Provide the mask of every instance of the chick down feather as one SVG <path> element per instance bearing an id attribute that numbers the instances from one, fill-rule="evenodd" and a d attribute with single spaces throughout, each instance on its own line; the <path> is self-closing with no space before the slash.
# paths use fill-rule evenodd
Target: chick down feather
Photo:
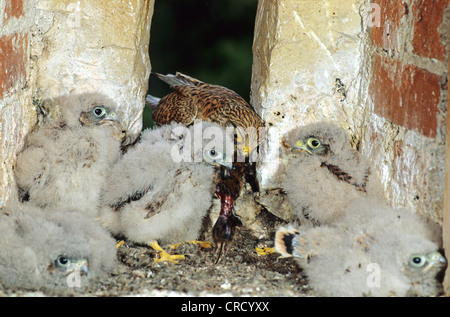
<path id="1" fill-rule="evenodd" d="M 0 235 L 2 242 L 2 247 L 0 251 L 0 285 L 7 288 L 36 290 L 40 288 L 55 289 L 65 289 L 73 287 L 83 287 L 91 280 L 107 275 L 116 266 L 116 255 L 115 240 L 94 220 L 84 215 L 74 211 L 65 211 L 61 209 L 53 210 L 49 213 L 35 207 L 25 206 L 10 206 L 0 209 Z"/>
<path id="2" fill-rule="evenodd" d="M 286 165 L 280 167 L 281 188 L 286 192 L 288 200 L 297 218 L 302 219 L 307 218 L 314 224 L 329 224 L 342 215 L 348 204 L 354 200 L 367 196 L 381 198 L 383 194 L 381 183 L 370 166 L 370 161 L 351 148 L 348 133 L 331 122 L 319 122 L 293 129 L 283 137 L 283 145 L 289 149 L 289 158 Z"/>
<path id="3" fill-rule="evenodd" d="M 198 239 L 203 219 L 211 206 L 214 190 L 215 165 L 221 164 L 230 165 L 233 155 L 233 141 L 231 133 L 214 123 L 199 121 L 188 128 L 181 124 L 175 123 L 144 131 L 139 142 L 125 153 L 120 161 L 115 164 L 107 178 L 106 185 L 102 197 L 102 214 L 100 218 L 102 224 L 115 234 L 121 234 L 138 243 L 145 243 L 155 240 L 165 243 L 170 243 Z"/>
<path id="4" fill-rule="evenodd" d="M 124 131 L 117 114 L 117 105 L 111 100 L 99 94 L 85 94 L 60 97 L 54 100 L 54 107 L 60 110 L 60 116 L 53 120 L 49 120 L 28 136 L 25 149 L 18 156 L 16 162 L 15 176 L 21 199 L 32 205 L 47 209 L 62 208 L 74 208 L 91 216 L 96 217 L 98 210 L 100 193 L 106 176 L 110 171 L 110 166 L 121 157 L 121 142 L 124 136 Z"/>
<path id="5" fill-rule="evenodd" d="M 406 209 L 395 210 L 375 200 L 364 198 L 352 202 L 345 215 L 332 224 L 300 231 L 292 226 L 278 228 L 276 236 L 276 250 L 285 256 L 294 256 L 308 277 L 309 285 L 321 295 L 330 296 L 427 296 L 438 295 L 441 291 L 441 286 L 436 277 L 447 261 L 439 252 L 438 226 L 427 222 L 424 218 Z"/>

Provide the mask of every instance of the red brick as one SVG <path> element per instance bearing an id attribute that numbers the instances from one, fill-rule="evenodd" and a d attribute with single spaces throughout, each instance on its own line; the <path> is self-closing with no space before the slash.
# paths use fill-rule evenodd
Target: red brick
<path id="1" fill-rule="evenodd" d="M 25 84 L 27 53 L 27 34 L 14 34 L 0 37 L 0 98 L 3 98 L 7 94 L 11 92 L 15 89 Z"/>
<path id="2" fill-rule="evenodd" d="M 6 0 L 6 5 L 4 13 L 4 23 L 5 23 L 12 17 L 20 18 L 23 14 L 23 0 Z"/>
<path id="3" fill-rule="evenodd" d="M 399 50 L 398 35 L 400 28 L 400 21 L 404 14 L 408 13 L 408 6 L 397 0 L 373 0 L 372 4 L 378 4 L 380 9 L 380 25 L 371 27 L 371 39 L 374 44 L 386 50 L 393 50 L 391 49 Z"/>
<path id="4" fill-rule="evenodd" d="M 445 45 L 441 44 L 438 28 L 442 22 L 444 12 L 450 2 L 450 0 L 417 0 L 412 8 L 414 19 L 414 33 L 412 45 L 414 53 L 422 57 L 434 58 L 443 61 L 445 58 Z"/>
<path id="5" fill-rule="evenodd" d="M 374 110 L 378 115 L 382 116 L 396 124 L 400 125 L 412 130 L 416 130 L 428 137 L 435 137 L 437 132 L 437 119 L 438 107 L 440 96 L 440 76 L 430 73 L 425 70 L 412 65 L 403 65 L 398 61 L 394 59 L 380 56 L 376 54 L 373 68 L 373 75 L 370 87 L 370 93 L 374 102 Z"/>

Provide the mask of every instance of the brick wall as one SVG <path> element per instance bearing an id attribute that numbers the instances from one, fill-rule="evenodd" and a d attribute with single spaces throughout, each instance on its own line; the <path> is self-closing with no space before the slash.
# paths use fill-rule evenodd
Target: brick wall
<path id="1" fill-rule="evenodd" d="M 410 129 L 416 130 L 425 136 L 435 138 L 437 134 L 438 124 L 437 119 L 439 111 L 439 105 L 447 88 L 446 84 L 448 73 L 445 62 L 448 57 L 445 44 L 440 39 L 439 28 L 443 20 L 445 10 L 449 4 L 450 0 L 437 0 L 431 1 L 419 0 L 415 1 L 381 0 L 375 0 L 381 9 L 381 20 L 380 26 L 371 28 L 371 42 L 377 48 L 374 59 L 372 80 L 370 90 L 375 106 L 374 111 L 392 122 Z M 436 67 L 428 67 L 428 64 L 435 63 L 440 64 L 441 70 L 436 71 Z"/>
<path id="2" fill-rule="evenodd" d="M 3 14 L 4 19 L 3 23 L 7 23 L 8 20 L 13 17 L 18 18 L 22 17 L 23 15 L 23 0 L 6 0 L 5 3 L 5 8 Z"/>
<path id="3" fill-rule="evenodd" d="M 433 138 L 436 136 L 438 126 L 437 125 L 438 106 L 440 101 L 441 91 L 441 76 L 437 75 L 417 66 L 409 64 L 404 64 L 397 59 L 385 56 L 381 54 L 376 54 L 373 66 L 373 75 L 370 90 L 374 100 L 374 111 L 392 122 L 410 129 L 416 130 L 425 136 Z"/>
<path id="4" fill-rule="evenodd" d="M 0 173 L 0 206 L 16 194 L 13 189 L 14 182 L 12 171 L 16 152 L 21 146 L 28 129 L 35 123 L 35 114 L 32 108 L 31 94 L 34 86 L 30 72 L 30 51 L 31 27 L 34 22 L 33 16 L 22 0 L 8 0 L 0 2 L 0 147 L 1 166 Z"/>
<path id="5" fill-rule="evenodd" d="M 369 53 L 365 58 L 368 76 L 366 92 L 369 97 L 365 105 L 368 111 L 365 146 L 367 154 L 373 157 L 382 176 L 387 196 L 395 207 L 410 207 L 440 223 L 443 221 L 443 208 L 445 144 L 445 132 L 446 104 L 448 85 L 448 68 L 450 29 L 450 0 L 372 0 L 371 4 L 376 4 L 379 9 L 379 19 L 377 24 L 369 28 L 365 51 Z"/>
<path id="6" fill-rule="evenodd" d="M 25 83 L 27 58 L 28 54 L 27 50 L 28 46 L 28 34 L 12 30 L 7 34 L 0 36 L 0 98 L 12 93 L 16 90 L 21 88 Z M 3 16 L 2 26 L 6 26 L 12 18 L 20 19 L 23 15 L 23 7 L 22 0 L 8 0 L 4 9 Z"/>
<path id="7" fill-rule="evenodd" d="M 440 223 L 443 228 L 443 245 L 448 259 L 450 247 L 450 219 L 448 195 L 450 171 L 445 169 L 445 162 L 450 162 L 448 147 L 448 104 L 448 87 L 450 36 L 450 0 L 371 0 L 380 7 L 379 24 L 369 29 L 366 52 L 371 52 L 371 56 L 367 60 L 369 65 L 368 106 L 370 113 L 366 139 L 370 140 L 367 152 L 372 155 L 382 175 L 387 195 L 395 207 L 412 207 L 419 212 Z M 450 269 L 445 273 L 444 288 L 450 295 Z"/>

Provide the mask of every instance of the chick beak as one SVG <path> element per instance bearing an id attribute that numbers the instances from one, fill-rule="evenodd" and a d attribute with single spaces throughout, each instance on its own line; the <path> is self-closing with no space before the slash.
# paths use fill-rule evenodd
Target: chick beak
<path id="1" fill-rule="evenodd" d="M 307 147 L 300 139 L 299 142 L 298 140 L 294 146 L 294 148 L 298 150 L 300 152 L 304 151 L 312 155 L 312 153 Z"/>
<path id="2" fill-rule="evenodd" d="M 437 266 L 439 267 L 447 264 L 447 262 L 444 256 L 440 255 L 442 254 L 438 252 L 433 252 L 427 255 L 428 261 L 429 262 L 426 267 L 422 270 L 422 272 L 426 272 L 432 268 L 432 267 Z"/>
<path id="3" fill-rule="evenodd" d="M 105 120 L 109 121 L 109 124 L 115 125 L 117 128 L 117 132 L 113 135 L 119 140 L 121 140 L 121 146 L 125 146 L 131 143 L 131 138 L 128 134 L 127 136 L 127 131 L 125 127 L 123 125 L 121 121 L 115 112 L 110 114 L 108 118 Z"/>
<path id="4" fill-rule="evenodd" d="M 226 161 L 220 161 L 219 163 L 215 163 L 219 166 L 223 166 L 229 169 L 232 169 L 233 165 L 232 166 L 232 162 Z"/>
<path id="5" fill-rule="evenodd" d="M 108 120 L 113 121 L 118 124 L 120 125 L 121 123 L 119 119 L 119 118 L 115 112 L 113 113 L 111 113 L 110 118 L 110 119 Z"/>
<path id="6" fill-rule="evenodd" d="M 73 270 L 77 270 L 79 271 L 81 275 L 88 275 L 88 270 L 89 272 L 88 265 L 88 260 L 86 259 L 80 259 L 73 263 L 72 264 L 74 268 Z"/>

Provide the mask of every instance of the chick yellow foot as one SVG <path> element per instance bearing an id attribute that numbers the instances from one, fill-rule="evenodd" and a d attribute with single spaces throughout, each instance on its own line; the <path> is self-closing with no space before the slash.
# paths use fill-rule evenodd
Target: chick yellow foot
<path id="1" fill-rule="evenodd" d="M 124 242 L 126 241 L 122 240 L 120 241 L 116 244 L 116 248 L 118 248 L 126 243 Z"/>
<path id="2" fill-rule="evenodd" d="M 276 253 L 276 251 L 274 247 L 268 247 L 260 248 L 256 247 L 255 249 L 257 253 L 257 254 L 262 255 L 266 255 Z"/>
<path id="3" fill-rule="evenodd" d="M 172 255 L 163 250 L 156 241 L 154 241 L 148 244 L 156 251 L 156 255 L 154 259 L 155 262 L 164 262 L 179 263 L 179 260 L 185 260 L 185 256 L 183 255 Z"/>
<path id="4" fill-rule="evenodd" d="M 203 241 L 191 240 L 193 241 L 189 241 L 181 242 L 176 244 L 172 244 L 168 247 L 172 250 L 176 249 L 177 248 L 181 245 L 185 243 L 187 243 L 197 245 L 204 249 L 208 249 L 213 248 L 213 243 L 209 241 Z"/>

